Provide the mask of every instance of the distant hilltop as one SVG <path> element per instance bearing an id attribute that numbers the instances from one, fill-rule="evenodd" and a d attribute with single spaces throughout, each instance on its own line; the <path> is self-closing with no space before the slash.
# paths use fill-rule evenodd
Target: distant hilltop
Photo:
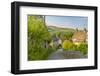
<path id="1" fill-rule="evenodd" d="M 48 28 L 55 29 L 53 28 L 58 29 L 65 29 L 76 30 L 76 29 L 80 30 L 84 30 L 84 28 L 76 27 L 71 27 L 63 25 L 46 25 Z M 85 28 L 86 30 L 88 29 L 86 28 Z"/>
<path id="2" fill-rule="evenodd" d="M 58 29 L 69 30 L 76 30 L 72 28 L 67 28 L 54 26 L 46 26 L 50 29 L 55 29 L 53 30 L 57 29 L 60 30 Z"/>

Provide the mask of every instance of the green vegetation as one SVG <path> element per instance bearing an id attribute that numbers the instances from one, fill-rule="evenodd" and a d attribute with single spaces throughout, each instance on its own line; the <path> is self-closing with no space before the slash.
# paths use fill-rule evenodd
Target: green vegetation
<path id="1" fill-rule="evenodd" d="M 76 49 L 75 45 L 70 41 L 66 40 L 65 40 L 62 45 L 62 47 L 64 50 L 71 51 L 75 51 Z"/>
<path id="2" fill-rule="evenodd" d="M 44 20 L 42 16 L 36 16 L 30 15 L 32 16 L 28 16 L 28 60 L 40 60 L 45 59 L 49 56 L 48 55 L 54 50 L 48 47 L 48 43 L 51 41 L 51 37 L 45 25 Z"/>
<path id="3" fill-rule="evenodd" d="M 63 41 L 67 39 L 67 40 L 71 40 L 72 37 L 75 31 L 74 29 L 66 28 L 60 28 L 53 26 L 49 26 L 48 29 L 51 35 L 52 36 L 57 35 L 55 36 Z"/>
<path id="4" fill-rule="evenodd" d="M 78 47 L 77 45 L 77 50 L 82 52 L 84 55 L 88 53 L 87 49 L 88 51 L 88 45 L 85 43 L 81 43 Z"/>
<path id="5" fill-rule="evenodd" d="M 73 44 L 73 42 L 66 40 L 65 40 L 62 45 L 62 48 L 66 51 L 80 51 L 83 55 L 84 53 L 84 55 L 88 53 L 88 47 L 87 43 L 81 43 L 78 45 Z"/>

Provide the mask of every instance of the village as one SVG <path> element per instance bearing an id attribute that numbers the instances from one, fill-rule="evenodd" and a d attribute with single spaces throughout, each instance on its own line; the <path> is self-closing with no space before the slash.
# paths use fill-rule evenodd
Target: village
<path id="1" fill-rule="evenodd" d="M 63 40 L 61 37 L 62 34 L 64 33 L 60 34 L 60 36 L 54 35 L 53 37 L 52 35 L 52 40 L 50 44 L 48 45 L 52 48 L 54 48 L 55 47 L 57 51 L 55 53 L 51 54 L 50 60 L 51 59 L 65 59 L 63 58 L 68 59 L 75 58 L 73 59 L 78 58 L 86 58 L 87 56 L 86 57 L 87 52 L 87 50 L 85 50 L 86 53 L 82 52 L 81 49 L 77 49 L 77 47 L 79 47 L 83 44 L 87 45 L 88 39 L 87 35 L 88 37 L 87 33 L 89 32 L 85 29 L 81 30 L 76 29 L 74 33 L 69 37 L 64 37 L 64 34 L 63 36 Z M 82 48 L 84 49 L 83 45 Z"/>

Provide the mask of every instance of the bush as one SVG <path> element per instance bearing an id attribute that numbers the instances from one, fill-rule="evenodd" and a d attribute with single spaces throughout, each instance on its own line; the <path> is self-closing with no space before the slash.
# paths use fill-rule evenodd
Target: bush
<path id="1" fill-rule="evenodd" d="M 70 51 L 70 50 L 73 51 L 79 51 L 85 55 L 88 53 L 88 44 L 86 43 L 80 43 L 80 45 L 74 45 L 71 41 L 65 40 L 62 45 L 62 48 L 67 51 L 67 50 Z"/>
<path id="2" fill-rule="evenodd" d="M 88 45 L 85 43 L 81 43 L 77 48 L 77 50 L 83 53 L 84 55 L 88 53 Z"/>
<path id="3" fill-rule="evenodd" d="M 71 51 L 69 50 L 73 51 L 76 50 L 75 47 L 75 46 L 71 41 L 65 40 L 62 45 L 62 48 L 65 50 Z"/>

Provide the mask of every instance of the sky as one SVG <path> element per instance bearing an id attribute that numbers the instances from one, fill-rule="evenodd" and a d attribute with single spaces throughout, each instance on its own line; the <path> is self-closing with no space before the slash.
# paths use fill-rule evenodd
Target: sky
<path id="1" fill-rule="evenodd" d="M 72 16 L 45 16 L 45 21 L 48 27 L 49 26 L 54 26 L 66 28 L 72 28 L 77 29 L 75 28 L 82 29 L 86 28 L 87 30 L 88 21 L 88 17 Z"/>

